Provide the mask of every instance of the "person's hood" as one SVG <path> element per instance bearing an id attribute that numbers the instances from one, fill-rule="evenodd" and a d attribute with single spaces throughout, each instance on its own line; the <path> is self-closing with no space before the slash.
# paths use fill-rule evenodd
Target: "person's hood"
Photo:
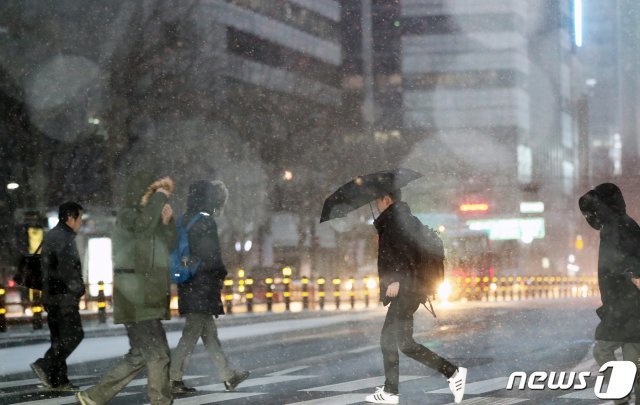
<path id="1" fill-rule="evenodd" d="M 140 171 L 128 178 L 124 202 L 126 207 L 136 207 L 140 205 L 142 197 L 147 190 L 147 189 L 156 179 L 151 172 L 144 171 Z"/>
<path id="2" fill-rule="evenodd" d="M 399 201 L 392 204 L 386 209 L 375 219 L 374 224 L 378 232 L 385 228 L 392 221 L 397 221 L 399 218 L 411 215 L 411 211 L 409 205 L 405 202 Z"/>
<path id="3" fill-rule="evenodd" d="M 227 189 L 221 181 L 210 182 L 204 180 L 200 180 L 190 184 L 187 200 L 187 212 L 193 214 L 200 212 L 203 212 L 212 215 L 214 214 L 223 208 L 226 202 L 228 195 Z"/>
<path id="4" fill-rule="evenodd" d="M 581 196 L 579 200 L 579 207 L 588 224 L 593 228 L 599 230 L 603 227 L 600 219 L 598 217 L 598 210 L 600 202 L 597 194 L 595 190 L 591 190 L 582 196 Z"/>
<path id="5" fill-rule="evenodd" d="M 599 200 L 610 210 L 612 215 L 620 216 L 626 214 L 626 206 L 621 190 L 615 184 L 609 183 L 604 183 L 597 186 L 594 190 L 597 195 Z"/>

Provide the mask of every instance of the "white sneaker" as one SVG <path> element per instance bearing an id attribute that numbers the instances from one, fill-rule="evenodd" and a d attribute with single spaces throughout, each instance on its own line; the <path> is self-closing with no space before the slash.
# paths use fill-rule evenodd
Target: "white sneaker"
<path id="1" fill-rule="evenodd" d="M 464 395 L 467 372 L 467 369 L 463 367 L 458 367 L 457 371 L 452 377 L 448 379 L 449 387 L 453 394 L 455 403 L 460 403 L 462 400 Z"/>
<path id="2" fill-rule="evenodd" d="M 366 401 L 370 403 L 387 404 L 399 404 L 399 395 L 390 393 L 384 391 L 384 387 L 377 387 L 375 393 L 366 397 Z"/>

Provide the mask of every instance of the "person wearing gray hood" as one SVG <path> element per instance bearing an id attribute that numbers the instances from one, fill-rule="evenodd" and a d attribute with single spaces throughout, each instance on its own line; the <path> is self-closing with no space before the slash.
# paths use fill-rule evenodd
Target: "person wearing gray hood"
<path id="1" fill-rule="evenodd" d="M 595 332 L 596 343 L 593 350 L 594 357 L 599 365 L 616 360 L 614 352 L 621 347 L 624 360 L 632 361 L 640 369 L 640 227 L 626 212 L 626 205 L 620 189 L 612 183 L 604 183 L 589 191 L 579 199 L 579 207 L 589 225 L 600 232 L 598 268 L 598 280 L 602 304 L 596 311 L 600 321 Z M 634 390 L 636 394 L 636 404 L 640 404 L 640 385 L 636 379 Z M 613 403 L 620 404 L 628 403 L 627 397 Z M 610 374 L 605 378 L 610 379 Z"/>
<path id="2" fill-rule="evenodd" d="M 214 318 L 224 314 L 221 292 L 227 271 L 223 262 L 215 217 L 220 214 L 228 197 L 228 192 L 223 182 L 217 180 L 212 182 L 201 180 L 190 185 L 187 200 L 187 209 L 182 219 L 183 223 L 188 223 L 199 214 L 203 217 L 189 229 L 188 241 L 191 255 L 203 261 L 199 269 L 192 278 L 178 285 L 179 313 L 186 318 L 183 333 L 171 359 L 170 377 L 173 394 L 183 394 L 197 391 L 193 388 L 186 386 L 182 380 L 188 358 L 194 349 L 197 342 L 201 338 L 214 364 L 222 377 L 227 391 L 232 391 L 249 376 L 249 371 L 237 371 L 229 362 L 221 347 Z"/>

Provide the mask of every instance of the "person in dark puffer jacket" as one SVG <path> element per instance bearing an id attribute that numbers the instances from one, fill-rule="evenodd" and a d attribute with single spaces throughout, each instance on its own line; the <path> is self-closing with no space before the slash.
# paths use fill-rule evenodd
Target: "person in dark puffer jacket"
<path id="1" fill-rule="evenodd" d="M 600 320 L 595 332 L 596 343 L 593 349 L 593 356 L 600 366 L 610 361 L 616 360 L 615 351 L 620 348 L 624 359 L 634 362 L 640 369 L 640 226 L 626 212 L 626 205 L 621 191 L 614 183 L 602 183 L 579 198 L 579 207 L 589 225 L 600 233 L 598 268 L 598 280 L 602 306 L 595 310 Z M 636 404 L 640 404 L 640 383 L 637 378 L 634 388 L 636 395 Z M 611 368 L 605 373 L 606 381 L 610 378 Z M 614 403 L 627 403 L 627 398 Z"/>
<path id="2" fill-rule="evenodd" d="M 190 280 L 178 285 L 179 313 L 186 318 L 185 326 L 179 343 L 172 356 L 170 374 L 173 394 L 181 394 L 195 391 L 194 388 L 186 386 L 182 380 L 188 358 L 194 349 L 197 341 L 201 338 L 208 353 L 223 379 L 225 387 L 228 391 L 232 391 L 249 376 L 249 372 L 235 370 L 223 352 L 218 336 L 214 318 L 225 313 L 221 299 L 221 291 L 227 271 L 222 258 L 216 222 L 214 216 L 220 214 L 227 200 L 228 192 L 222 181 L 197 181 L 190 186 L 187 201 L 187 210 L 182 220 L 185 225 L 195 216 L 200 214 L 204 217 L 194 224 L 189 233 L 189 247 L 191 256 L 202 261 L 201 266 Z"/>

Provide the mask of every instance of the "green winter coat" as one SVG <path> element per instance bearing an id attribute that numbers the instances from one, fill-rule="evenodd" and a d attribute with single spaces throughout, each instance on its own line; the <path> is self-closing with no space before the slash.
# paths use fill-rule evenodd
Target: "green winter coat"
<path id="1" fill-rule="evenodd" d="M 173 220 L 167 225 L 162 224 L 161 213 L 167 198 L 163 193 L 155 193 L 144 207 L 139 203 L 146 189 L 155 179 L 147 173 L 139 173 L 129 180 L 127 191 L 125 206 L 118 214 L 114 231 L 112 236 L 114 274 L 113 311 L 114 323 L 130 323 L 155 319 L 170 319 L 170 280 L 168 271 L 169 253 L 175 244 L 176 236 L 176 228 Z"/>

